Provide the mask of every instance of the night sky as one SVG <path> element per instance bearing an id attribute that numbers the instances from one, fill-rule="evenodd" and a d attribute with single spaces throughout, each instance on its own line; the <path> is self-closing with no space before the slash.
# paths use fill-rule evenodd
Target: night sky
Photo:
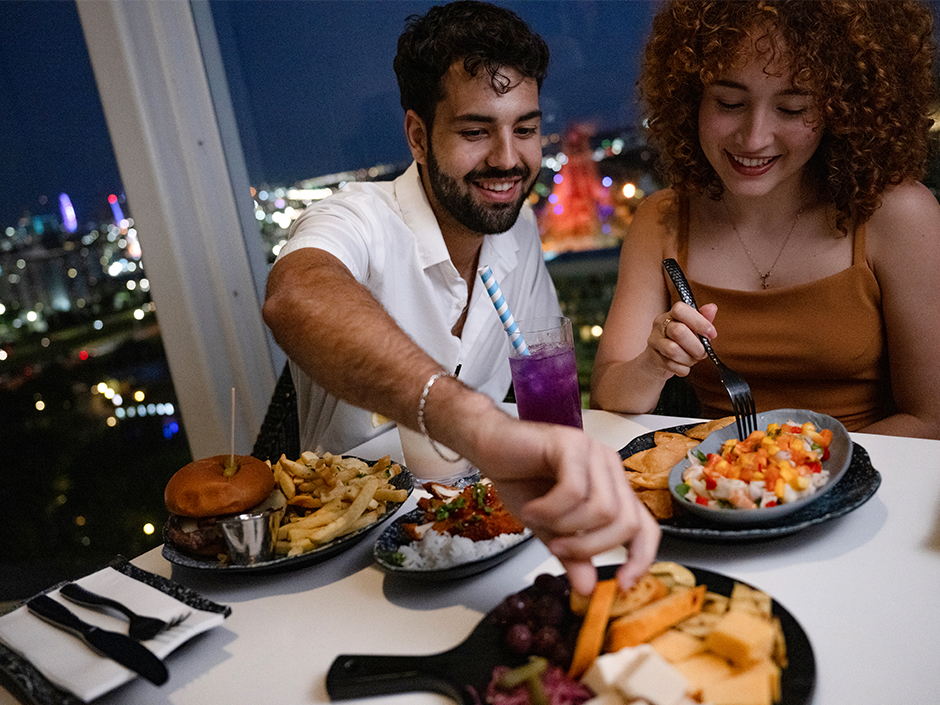
<path id="1" fill-rule="evenodd" d="M 409 14 L 422 12 L 437 2 L 406 0 L 214 0 L 212 7 L 252 184 L 287 184 L 319 175 L 408 159 L 392 62 L 397 39 Z M 82 223 L 98 209 L 107 212 L 106 196 L 120 190 L 120 180 L 74 3 L 66 0 L 7 0 L 0 3 L 0 201 L 0 226 L 11 224 L 24 212 L 56 212 L 59 192 L 69 193 Z M 516 11 L 550 44 L 553 60 L 542 93 L 545 132 L 559 131 L 572 121 L 592 121 L 600 130 L 634 123 L 637 64 L 655 3 L 646 1 L 531 0 L 499 3 Z"/>

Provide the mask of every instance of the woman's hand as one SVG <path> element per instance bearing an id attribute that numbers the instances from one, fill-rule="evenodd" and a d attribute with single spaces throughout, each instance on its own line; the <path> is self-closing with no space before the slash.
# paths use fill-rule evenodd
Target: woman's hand
<path id="1" fill-rule="evenodd" d="M 653 360 L 662 367 L 666 377 L 673 375 L 683 377 L 688 375 L 692 366 L 706 357 L 705 349 L 698 336 L 704 336 L 710 340 L 718 335 L 712 323 L 717 313 L 717 304 L 706 304 L 698 310 L 682 302 L 676 302 L 668 312 L 654 318 L 651 332 L 648 338 L 648 348 L 654 352 Z"/>

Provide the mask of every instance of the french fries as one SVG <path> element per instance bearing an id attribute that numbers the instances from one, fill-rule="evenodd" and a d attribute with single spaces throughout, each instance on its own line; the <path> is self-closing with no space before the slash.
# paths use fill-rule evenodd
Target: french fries
<path id="1" fill-rule="evenodd" d="M 276 546 L 277 553 L 292 556 L 301 554 L 375 522 L 386 512 L 388 502 L 404 502 L 408 495 L 407 490 L 394 487 L 388 480 L 401 473 L 401 467 L 391 462 L 388 455 L 371 465 L 357 458 L 339 456 L 326 453 L 321 455 L 307 451 L 303 453 L 298 461 L 293 461 L 283 455 L 272 468 L 276 483 L 287 499 L 288 509 L 278 530 Z"/>

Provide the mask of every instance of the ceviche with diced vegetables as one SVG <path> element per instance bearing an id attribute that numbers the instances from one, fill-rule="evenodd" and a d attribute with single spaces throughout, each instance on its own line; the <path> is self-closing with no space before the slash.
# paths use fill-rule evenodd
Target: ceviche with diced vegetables
<path id="1" fill-rule="evenodd" d="M 748 509 L 767 508 L 793 502 L 813 494 L 829 481 L 829 471 L 822 466 L 829 457 L 829 448 L 833 435 L 830 429 L 818 429 L 810 422 L 799 424 L 789 420 L 785 424 L 770 423 L 765 431 L 754 431 L 745 440 L 729 439 L 723 443 L 719 453 L 705 454 L 694 448 L 687 453 L 688 466 L 682 475 L 682 482 L 675 488 L 677 493 L 688 501 L 716 509 Z"/>

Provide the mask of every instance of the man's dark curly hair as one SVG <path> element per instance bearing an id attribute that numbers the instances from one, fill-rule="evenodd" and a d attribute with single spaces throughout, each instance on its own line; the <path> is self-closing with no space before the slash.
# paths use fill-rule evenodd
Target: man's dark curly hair
<path id="1" fill-rule="evenodd" d="M 463 0 L 445 5 L 432 7 L 425 15 L 413 15 L 407 18 L 405 30 L 399 39 L 394 65 L 400 89 L 401 103 L 404 110 L 414 110 L 430 129 L 437 105 L 443 97 L 442 79 L 452 64 L 461 60 L 466 71 L 475 76 L 481 68 L 489 74 L 494 89 L 503 94 L 511 88 L 509 79 L 499 70 L 504 67 L 515 69 L 524 77 L 534 79 L 540 89 L 547 72 L 550 51 L 543 39 L 532 31 L 515 13 L 485 2 Z"/>
<path id="2" fill-rule="evenodd" d="M 930 114 L 936 103 L 935 54 L 932 14 L 923 3 L 910 1 L 850 0 L 671 1 L 657 14 L 645 53 L 640 89 L 647 107 L 650 140 L 658 147 L 666 174 L 679 193 L 699 192 L 718 199 L 724 188 L 702 151 L 698 137 L 698 114 L 704 86 L 741 61 L 753 38 L 768 64 L 781 53 L 790 63 L 793 85 L 814 97 L 822 120 L 823 138 L 811 164 L 823 199 L 835 206 L 837 228 L 845 234 L 851 222 L 865 223 L 879 207 L 884 190 L 905 180 L 922 178 L 929 152 Z"/>

